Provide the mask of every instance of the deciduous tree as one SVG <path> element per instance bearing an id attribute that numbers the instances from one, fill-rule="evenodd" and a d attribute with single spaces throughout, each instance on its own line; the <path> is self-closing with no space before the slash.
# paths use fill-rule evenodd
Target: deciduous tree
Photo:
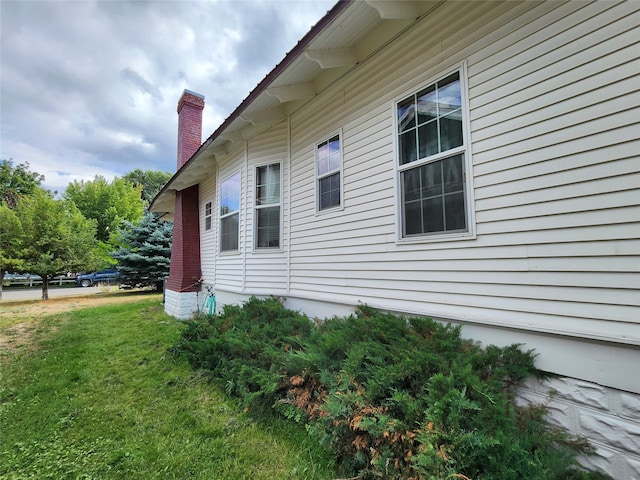
<path id="1" fill-rule="evenodd" d="M 95 253 L 96 243 L 96 220 L 86 219 L 74 204 L 68 200 L 56 200 L 48 191 L 38 188 L 31 194 L 19 198 L 14 210 L 21 224 L 16 237 L 12 240 L 20 247 L 16 254 L 24 270 L 42 277 L 42 300 L 48 300 L 48 282 L 58 275 L 71 271 L 77 271 L 96 268 L 99 264 L 99 259 Z"/>
<path id="2" fill-rule="evenodd" d="M 121 178 L 116 178 L 112 181 L 108 181 L 103 177 L 98 175 L 91 181 L 76 181 L 69 184 L 64 193 L 64 198 L 73 202 L 86 218 L 95 220 L 97 227 L 97 240 L 103 244 L 103 251 L 107 253 L 115 246 L 112 236 L 116 234 L 121 226 L 127 221 L 135 223 L 142 218 L 144 211 L 144 203 L 141 197 L 141 186 L 135 186 Z"/>
<path id="3" fill-rule="evenodd" d="M 18 198 L 22 195 L 28 195 L 41 185 L 44 180 L 44 176 L 36 172 L 30 171 L 28 162 L 15 165 L 11 159 L 8 160 L 4 159 L 0 161 L 0 202 L 5 202 L 11 208 L 15 207 Z"/>
<path id="4" fill-rule="evenodd" d="M 146 205 L 149 205 L 156 195 L 168 181 L 172 175 L 171 173 L 162 171 L 146 170 L 136 169 L 124 175 L 122 178 L 133 185 L 136 186 L 140 185 L 142 187 L 141 196 Z"/>

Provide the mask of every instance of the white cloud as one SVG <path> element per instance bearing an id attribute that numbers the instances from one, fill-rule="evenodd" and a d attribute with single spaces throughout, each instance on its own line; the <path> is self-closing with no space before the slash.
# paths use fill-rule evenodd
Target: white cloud
<path id="1" fill-rule="evenodd" d="M 206 105 L 203 118 L 203 137 L 207 137 L 333 4 L 334 0 L 228 1 L 62 1 L 53 2 L 0 2 L 1 35 L 0 158 L 12 158 L 16 163 L 29 162 L 32 170 L 44 174 L 46 187 L 62 191 L 72 180 L 91 180 L 96 174 L 111 178 L 138 168 L 175 171 L 177 116 L 177 102 L 184 88 L 206 95 Z"/>

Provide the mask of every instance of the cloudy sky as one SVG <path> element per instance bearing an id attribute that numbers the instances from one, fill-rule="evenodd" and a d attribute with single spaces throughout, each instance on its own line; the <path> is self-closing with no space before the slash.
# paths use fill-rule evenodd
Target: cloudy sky
<path id="1" fill-rule="evenodd" d="M 31 170 L 45 175 L 45 187 L 61 191 L 73 180 L 92 180 L 97 174 L 112 179 L 135 169 L 176 171 L 177 101 L 185 88 L 205 96 L 203 137 L 208 137 L 260 81 L 334 4 L 336 0 L 258 0 L 166 1 L 116 0 L 32 1 L 0 0 L 0 158 L 20 163 L 29 162 Z"/>

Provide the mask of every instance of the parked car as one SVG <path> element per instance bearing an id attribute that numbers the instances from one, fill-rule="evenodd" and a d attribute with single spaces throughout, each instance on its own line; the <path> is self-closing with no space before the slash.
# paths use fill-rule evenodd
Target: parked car
<path id="1" fill-rule="evenodd" d="M 97 271 L 92 273 L 78 275 L 75 280 L 77 285 L 84 287 L 89 287 L 95 285 L 99 283 L 113 283 L 118 280 L 120 276 L 118 271 L 114 268 Z"/>

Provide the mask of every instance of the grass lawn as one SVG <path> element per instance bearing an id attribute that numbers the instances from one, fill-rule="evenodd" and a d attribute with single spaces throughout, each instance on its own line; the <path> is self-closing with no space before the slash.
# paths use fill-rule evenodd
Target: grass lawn
<path id="1" fill-rule="evenodd" d="M 269 417 L 253 418 L 183 361 L 172 357 L 167 350 L 178 340 L 183 324 L 164 315 L 160 295 L 119 293 L 91 296 L 83 300 L 72 298 L 16 303 L 0 302 L 0 478 L 7 479 L 230 479 L 329 479 L 335 477 L 331 457 L 300 428 L 284 420 Z"/>

